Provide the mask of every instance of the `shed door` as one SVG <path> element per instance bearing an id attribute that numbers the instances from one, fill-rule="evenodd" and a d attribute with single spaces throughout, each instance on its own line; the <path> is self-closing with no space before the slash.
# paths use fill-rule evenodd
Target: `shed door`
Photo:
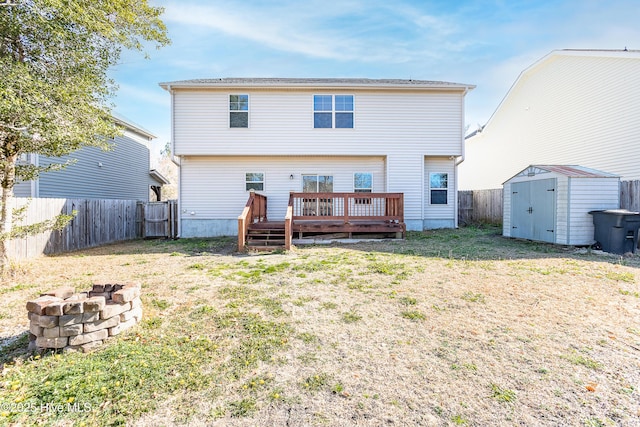
<path id="1" fill-rule="evenodd" d="M 512 196 L 511 221 L 512 227 L 511 236 L 521 238 L 554 243 L 555 239 L 556 186 L 556 179 L 551 179 L 539 180 L 517 183 L 512 184 Z"/>

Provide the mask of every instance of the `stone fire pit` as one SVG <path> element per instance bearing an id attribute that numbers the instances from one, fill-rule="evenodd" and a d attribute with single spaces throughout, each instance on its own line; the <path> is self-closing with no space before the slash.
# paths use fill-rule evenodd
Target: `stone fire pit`
<path id="1" fill-rule="evenodd" d="M 95 284 L 90 291 L 75 293 L 73 288 L 60 288 L 43 294 L 38 298 L 28 302 L 26 306 L 30 323 L 30 350 L 56 349 L 75 350 L 86 352 L 101 345 L 106 338 L 116 335 L 140 322 L 142 318 L 142 305 L 140 297 L 141 290 L 139 284 Z"/>

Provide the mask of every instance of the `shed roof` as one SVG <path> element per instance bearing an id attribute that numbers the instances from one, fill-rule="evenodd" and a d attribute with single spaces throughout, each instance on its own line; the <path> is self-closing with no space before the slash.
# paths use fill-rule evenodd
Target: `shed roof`
<path id="1" fill-rule="evenodd" d="M 554 173 L 572 178 L 619 178 L 619 175 L 617 175 L 602 171 L 578 165 L 531 165 L 518 173 L 507 180 L 503 184 L 512 179 L 519 176 L 534 176 L 538 174 L 546 172 L 550 173 Z"/>
<path id="2" fill-rule="evenodd" d="M 535 167 L 553 172 L 570 177 L 581 178 L 618 177 L 620 176 L 602 171 L 581 166 L 577 165 L 532 165 Z"/>
<path id="3" fill-rule="evenodd" d="M 438 81 L 406 79 L 379 79 L 357 78 L 210 78 L 208 79 L 192 79 L 158 83 L 161 87 L 167 90 L 174 88 L 205 88 L 209 87 L 264 88 L 293 88 L 297 87 L 304 88 L 356 88 L 360 87 L 368 88 L 403 89 L 430 89 L 471 90 L 475 85 Z"/>

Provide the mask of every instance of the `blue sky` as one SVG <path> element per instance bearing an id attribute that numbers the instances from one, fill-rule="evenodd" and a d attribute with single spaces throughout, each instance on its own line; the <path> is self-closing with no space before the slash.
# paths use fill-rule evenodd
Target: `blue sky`
<path id="1" fill-rule="evenodd" d="M 125 53 L 120 64 L 110 71 L 119 86 L 115 110 L 158 136 L 152 151 L 154 156 L 170 138 L 170 95 L 158 86 L 158 82 L 199 78 L 238 77 L 350 77 L 436 80 L 472 84 L 478 87 L 466 96 L 466 123 L 472 129 L 485 124 L 521 71 L 554 49 L 640 49 L 640 0 L 541 0 L 529 1 L 507 0 L 484 1 L 428 0 L 241 0 L 191 0 L 173 1 L 151 0 L 152 4 L 166 8 L 163 18 L 173 44 L 160 50 L 149 50 L 150 59 L 145 60 L 142 55 Z"/>

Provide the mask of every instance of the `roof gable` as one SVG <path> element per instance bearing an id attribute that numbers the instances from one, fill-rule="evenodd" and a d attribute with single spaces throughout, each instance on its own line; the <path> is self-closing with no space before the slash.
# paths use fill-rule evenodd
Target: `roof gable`
<path id="1" fill-rule="evenodd" d="M 502 99 L 484 126 L 479 127 L 476 131 L 467 135 L 465 139 L 470 139 L 481 134 L 483 131 L 490 131 L 491 125 L 493 121 L 507 101 L 527 78 L 559 57 L 579 57 L 587 59 L 590 58 L 609 58 L 632 59 L 640 60 L 640 50 L 629 50 L 625 49 L 621 50 L 587 49 L 561 49 L 552 51 L 522 71 Z"/>

